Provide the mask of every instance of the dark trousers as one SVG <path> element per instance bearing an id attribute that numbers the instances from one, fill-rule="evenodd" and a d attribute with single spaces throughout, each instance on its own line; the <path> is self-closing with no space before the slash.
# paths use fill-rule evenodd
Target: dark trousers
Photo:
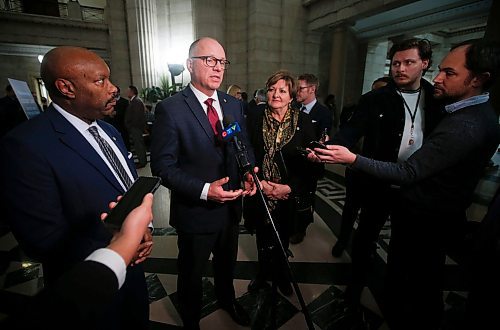
<path id="1" fill-rule="evenodd" d="M 415 204 L 402 202 L 399 207 L 394 207 L 391 224 L 391 238 L 388 257 L 386 291 L 387 305 L 386 318 L 391 329 L 439 329 L 443 312 L 442 285 L 443 281 L 446 251 L 454 249 L 462 243 L 465 225 L 465 214 L 438 214 L 432 211 L 422 212 Z"/>
<path id="2" fill-rule="evenodd" d="M 346 290 L 346 299 L 353 304 L 359 304 L 360 296 L 363 289 L 366 284 L 366 279 L 370 271 L 373 256 L 376 250 L 376 245 L 381 229 L 391 213 L 391 207 L 393 198 L 395 198 L 395 193 L 387 186 L 382 189 L 378 190 L 378 194 L 373 194 L 371 198 L 364 197 L 358 225 L 353 237 L 351 258 L 352 274 L 351 280 Z"/>
<path id="3" fill-rule="evenodd" d="M 346 167 L 345 176 L 345 183 L 346 195 L 345 202 L 343 207 L 340 231 L 338 238 L 338 242 L 345 247 L 348 242 L 352 232 L 354 223 L 357 218 L 359 211 L 361 207 L 361 192 L 363 189 L 362 183 L 358 176 L 353 171 Z"/>
<path id="4" fill-rule="evenodd" d="M 185 328 L 190 329 L 198 329 L 201 312 L 202 294 L 202 278 L 204 271 L 209 259 L 210 253 L 213 253 L 212 266 L 213 264 L 215 291 L 219 304 L 230 304 L 235 298 L 235 294 L 233 284 L 233 276 L 235 264 L 237 256 L 239 226 L 234 223 L 228 223 L 215 233 L 197 234 L 178 231 L 178 243 L 179 253 L 177 262 L 179 274 L 178 273 L 177 290 L 179 299 L 180 313 Z"/>
<path id="5" fill-rule="evenodd" d="M 105 323 L 99 325 L 99 329 L 124 329 L 128 328 L 133 329 L 149 329 L 149 301 L 148 292 L 142 265 L 135 265 L 135 266 L 127 268 L 126 280 L 120 289 L 113 305 L 110 315 L 116 313 L 119 323 L 112 321 L 110 325 L 105 325 Z M 110 319 L 109 315 L 105 318 Z"/>
<path id="6" fill-rule="evenodd" d="M 258 253 L 259 271 L 258 277 L 267 279 L 288 281 L 289 279 L 286 263 L 281 248 L 278 243 L 272 225 L 263 219 L 256 224 L 256 240 Z M 290 200 L 279 201 L 276 207 L 271 213 L 279 236 L 286 252 L 289 246 L 290 228 L 290 220 L 292 219 L 294 211 L 294 202 L 291 198 Z"/>
<path id="7" fill-rule="evenodd" d="M 132 267 L 128 267 L 124 284 L 106 307 L 100 314 L 96 314 L 96 323 L 90 327 L 94 329 L 115 330 L 130 328 L 141 330 L 149 328 L 149 303 L 148 292 L 142 265 L 140 264 Z M 55 269 L 49 265 L 43 264 L 45 284 L 48 288 L 56 284 L 59 276 L 57 276 L 61 269 Z M 84 324 L 88 324 L 92 321 L 87 320 Z M 73 318 L 78 321 L 78 315 Z M 78 327 L 82 327 L 81 323 Z"/>

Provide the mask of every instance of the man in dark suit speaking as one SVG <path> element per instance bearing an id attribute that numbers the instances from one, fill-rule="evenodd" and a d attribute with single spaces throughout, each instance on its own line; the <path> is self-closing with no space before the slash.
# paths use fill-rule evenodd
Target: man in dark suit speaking
<path id="1" fill-rule="evenodd" d="M 190 85 L 181 92 L 159 103 L 155 112 L 156 119 L 151 142 L 151 168 L 153 174 L 161 177 L 164 185 L 171 190 L 171 200 L 170 221 L 172 226 L 176 228 L 178 235 L 178 280 L 177 289 L 180 307 L 180 314 L 186 329 L 198 329 L 201 310 L 202 286 L 202 273 L 212 252 L 216 295 L 220 306 L 240 325 L 248 325 L 250 320 L 243 308 L 237 303 L 233 286 L 233 274 L 237 253 L 239 223 L 241 216 L 241 195 L 255 194 L 255 188 L 251 180 L 246 180 L 244 189 L 241 189 L 241 176 L 238 171 L 234 147 L 231 143 L 223 143 L 220 138 L 223 118 L 230 118 L 237 121 L 242 127 L 241 140 L 248 146 L 244 125 L 242 104 L 238 100 L 224 93 L 217 91 L 223 79 L 224 72 L 228 65 L 223 47 L 215 40 L 210 38 L 202 38 L 195 41 L 190 47 L 186 66 L 191 75 Z"/>
<path id="2" fill-rule="evenodd" d="M 108 202 L 123 194 L 137 176 L 133 163 L 127 157 L 127 152 L 117 129 L 99 119 L 113 111 L 117 89 L 109 80 L 110 72 L 105 62 L 93 52 L 78 47 L 57 47 L 45 55 L 41 65 L 41 76 L 53 102 L 44 113 L 15 128 L 4 137 L 0 146 L 0 199 L 3 204 L 2 211 L 20 245 L 29 256 L 42 262 L 45 282 L 49 287 L 66 271 L 95 251 L 108 245 L 112 237 L 99 219 L 100 213 L 108 211 Z M 149 314 L 148 298 L 144 275 L 141 264 L 128 269 L 125 282 L 109 309 L 104 313 L 105 317 L 95 328 L 112 329 L 128 328 L 143 329 L 148 326 Z M 147 229 L 144 233 L 144 242 L 139 248 L 136 262 L 141 260 L 151 252 L 152 236 Z"/>

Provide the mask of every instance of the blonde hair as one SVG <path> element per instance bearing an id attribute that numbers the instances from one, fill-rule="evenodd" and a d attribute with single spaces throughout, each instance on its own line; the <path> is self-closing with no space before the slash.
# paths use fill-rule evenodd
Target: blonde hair
<path id="1" fill-rule="evenodd" d="M 240 86 L 232 84 L 234 85 L 230 85 L 227 90 L 227 94 L 228 94 L 234 97 L 237 97 L 237 93 L 242 91 Z"/>

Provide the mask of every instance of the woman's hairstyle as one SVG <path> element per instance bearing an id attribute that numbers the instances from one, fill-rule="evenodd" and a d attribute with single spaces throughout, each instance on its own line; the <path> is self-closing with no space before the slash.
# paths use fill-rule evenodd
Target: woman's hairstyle
<path id="1" fill-rule="evenodd" d="M 241 92 L 241 88 L 237 85 L 232 84 L 234 85 L 230 85 L 227 90 L 227 94 L 232 95 L 230 96 L 236 97 L 236 96 L 238 92 Z"/>
<path id="2" fill-rule="evenodd" d="M 284 80 L 289 89 L 290 97 L 295 98 L 297 90 L 297 84 L 295 79 L 291 73 L 285 70 L 281 70 L 274 73 L 274 74 L 269 77 L 266 83 L 266 88 L 267 90 L 272 86 L 282 79 Z"/>

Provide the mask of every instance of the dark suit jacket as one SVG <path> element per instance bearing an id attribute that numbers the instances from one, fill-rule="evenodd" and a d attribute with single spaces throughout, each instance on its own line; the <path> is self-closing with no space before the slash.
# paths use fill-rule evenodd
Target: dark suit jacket
<path id="1" fill-rule="evenodd" d="M 145 106 L 142 100 L 136 96 L 130 103 L 125 113 L 125 126 L 129 131 L 133 128 L 143 130 L 146 125 Z"/>
<path id="2" fill-rule="evenodd" d="M 95 250 L 108 245 L 111 235 L 105 228 L 100 219 L 100 214 L 108 210 L 108 203 L 124 192 L 112 173 L 97 153 L 82 135 L 56 110 L 51 106 L 47 111 L 10 132 L 1 143 L 0 150 L 2 157 L 0 161 L 0 192 L 3 205 L 3 215 L 9 221 L 13 232 L 24 251 L 31 257 L 42 262 L 44 267 L 44 276 L 51 281 Z M 99 120 L 98 123 L 115 142 L 127 161 L 131 172 L 136 176 L 135 168 L 128 158 L 120 135 L 111 125 Z"/>
<path id="3" fill-rule="evenodd" d="M 123 135 L 123 132 L 126 131 L 125 124 L 125 117 L 126 111 L 129 105 L 129 101 L 126 99 L 122 97 L 120 97 L 117 101 L 115 108 L 116 114 L 114 118 L 115 122 L 115 126 L 119 132 Z"/>
<path id="4" fill-rule="evenodd" d="M 315 128 L 309 115 L 300 112 L 296 132 L 292 138 L 282 149 L 283 158 L 286 168 L 287 175 L 284 174 L 283 166 L 280 166 L 280 170 L 284 184 L 288 184 L 291 187 L 293 195 L 303 195 L 312 190 L 312 182 L 318 179 L 321 171 L 322 165 L 310 162 L 297 149 L 297 147 L 307 148 L 310 142 L 316 139 L 315 134 Z M 253 113 L 248 115 L 247 120 L 247 124 L 250 140 L 255 152 L 256 161 L 256 165 L 261 169 L 265 153 L 263 134 L 263 120 L 265 108 L 257 108 Z M 277 159 L 276 161 L 279 165 L 282 161 Z M 262 180 L 262 171 L 260 171 L 259 175 Z"/>
<path id="5" fill-rule="evenodd" d="M 326 128 L 327 135 L 330 135 L 331 129 L 333 125 L 333 117 L 334 115 L 328 108 L 317 101 L 309 113 L 309 115 L 314 125 L 316 134 L 316 140 L 320 140 L 319 139 Z"/>
<path id="6" fill-rule="evenodd" d="M 439 215 L 461 214 L 465 219 L 465 211 L 471 204 L 474 190 L 483 173 L 484 168 L 495 152 L 500 142 L 500 130 L 497 116 L 490 102 L 465 107 L 446 115 L 436 128 L 432 131 L 420 149 L 410 156 L 407 161 L 400 163 L 378 161 L 359 156 L 353 164 L 351 168 L 358 169 L 384 180 L 402 185 L 401 194 L 409 207 L 428 214 Z"/>
<path id="7" fill-rule="evenodd" d="M 390 81 L 388 85 L 377 90 L 368 92 L 362 96 L 350 120 L 341 127 L 328 143 L 344 145 L 349 148 L 353 148 L 362 136 L 364 137 L 361 155 L 378 160 L 397 162 L 405 121 L 405 109 L 403 101 L 394 83 Z M 433 86 L 422 78 L 421 83 L 424 93 L 424 140 L 444 116 L 443 105 L 433 98 Z M 364 173 L 355 173 L 360 176 L 359 180 L 363 181 L 363 195 L 367 201 L 386 199 L 387 190 L 391 185 Z"/>
<path id="8" fill-rule="evenodd" d="M 156 107 L 155 113 L 156 117 L 152 135 L 151 150 L 151 167 L 153 175 L 160 176 L 164 185 L 171 190 L 170 224 L 178 230 L 191 233 L 200 233 L 215 232 L 227 223 L 228 219 L 239 222 L 241 215 L 241 200 L 221 204 L 210 201 L 202 201 L 200 197 L 204 184 L 209 183 L 227 176 L 231 179 L 224 189 L 237 189 L 241 187 L 241 177 L 235 157 L 235 151 L 232 143 L 216 143 L 213 131 L 206 115 L 201 105 L 189 86 L 181 92 L 160 102 Z M 242 129 L 240 139 L 248 146 L 241 102 L 225 93 L 218 92 L 218 96 L 224 117 L 231 118 L 239 123 Z M 249 154 L 253 162 L 253 153 L 250 147 Z"/>
<path id="9" fill-rule="evenodd" d="M 103 264 L 93 261 L 84 261 L 77 264 L 70 270 L 64 273 L 55 283 L 53 287 L 44 290 L 18 314 L 10 316 L 5 325 L 7 329 L 32 329 L 38 327 L 56 329 L 67 329 L 70 323 L 72 329 L 91 329 L 96 327 L 103 314 L 107 311 L 118 291 L 118 282 L 116 276 L 112 270 Z"/>

